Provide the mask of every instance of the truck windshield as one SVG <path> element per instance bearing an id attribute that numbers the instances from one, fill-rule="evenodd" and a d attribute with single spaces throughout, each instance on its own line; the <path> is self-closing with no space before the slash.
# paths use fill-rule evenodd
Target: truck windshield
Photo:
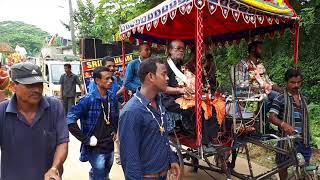
<path id="1" fill-rule="evenodd" d="M 55 84 L 59 84 L 60 79 L 61 75 L 65 73 L 64 70 L 64 64 L 52 64 L 51 67 L 51 75 L 52 83 Z M 73 74 L 75 74 L 79 76 L 80 74 L 80 64 L 71 64 L 72 68 L 72 70 L 71 68 Z"/>

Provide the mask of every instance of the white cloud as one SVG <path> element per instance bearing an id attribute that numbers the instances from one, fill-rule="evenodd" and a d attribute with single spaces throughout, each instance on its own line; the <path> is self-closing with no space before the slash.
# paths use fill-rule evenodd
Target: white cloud
<path id="1" fill-rule="evenodd" d="M 9 20 L 14 21 L 22 21 L 26 23 L 35 25 L 40 28 L 52 34 L 56 34 L 57 33 L 61 36 L 66 38 L 70 38 L 70 32 L 68 32 L 60 22 L 60 20 L 66 23 L 70 22 L 69 21 L 69 11 L 68 0 L 1 0 L 0 7 L 0 21 L 5 21 Z M 72 0 L 73 8 L 76 8 L 76 0 Z M 93 1 L 97 5 L 99 0 L 93 0 Z"/>

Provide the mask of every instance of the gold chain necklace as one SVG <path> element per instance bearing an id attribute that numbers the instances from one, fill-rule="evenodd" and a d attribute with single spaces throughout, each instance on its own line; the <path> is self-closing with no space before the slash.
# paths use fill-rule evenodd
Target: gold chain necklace
<path id="1" fill-rule="evenodd" d="M 110 103 L 108 100 L 108 115 L 106 115 L 105 111 L 105 107 L 102 101 L 101 105 L 104 117 L 104 119 L 107 125 L 110 125 Z"/>
<path id="2" fill-rule="evenodd" d="M 158 106 L 160 111 L 161 116 L 160 114 L 161 120 L 161 126 L 159 122 L 160 121 L 158 121 L 153 113 L 148 107 L 144 105 L 140 97 L 138 97 L 135 93 L 134 95 L 140 102 L 151 114 L 153 118 L 157 123 L 159 127 L 159 130 L 162 137 L 164 132 L 165 132 L 164 124 L 163 115 L 166 113 L 162 112 L 162 109 L 160 105 Z"/>

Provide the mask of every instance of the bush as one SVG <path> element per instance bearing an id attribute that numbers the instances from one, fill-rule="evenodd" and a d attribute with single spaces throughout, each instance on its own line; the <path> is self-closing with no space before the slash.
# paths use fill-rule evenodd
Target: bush
<path id="1" fill-rule="evenodd" d="M 320 130 L 319 132 L 320 126 L 320 104 L 316 104 L 312 103 L 308 106 L 309 110 L 309 114 L 310 126 L 312 137 L 313 144 L 314 144 L 318 147 L 316 148 L 320 148 Z"/>

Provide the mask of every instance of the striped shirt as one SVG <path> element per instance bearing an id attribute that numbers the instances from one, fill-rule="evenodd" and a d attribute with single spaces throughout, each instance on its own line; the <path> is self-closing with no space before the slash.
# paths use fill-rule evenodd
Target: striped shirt
<path id="1" fill-rule="evenodd" d="M 242 60 L 241 59 L 240 63 L 237 64 L 235 68 L 235 83 L 237 87 L 248 87 L 250 85 L 249 82 L 249 66 L 247 62 L 248 61 Z"/>
<path id="2" fill-rule="evenodd" d="M 279 116 L 277 117 L 281 120 L 283 120 L 284 116 L 284 102 L 285 104 L 284 96 L 285 95 L 281 94 L 280 95 L 276 97 L 273 101 L 270 111 L 270 113 L 274 113 Z M 302 127 L 302 111 L 301 107 L 297 105 L 293 99 L 293 96 L 289 96 L 290 100 L 291 98 L 292 102 L 294 102 L 293 106 L 294 110 L 293 115 L 295 123 L 295 127 L 298 128 Z"/>

